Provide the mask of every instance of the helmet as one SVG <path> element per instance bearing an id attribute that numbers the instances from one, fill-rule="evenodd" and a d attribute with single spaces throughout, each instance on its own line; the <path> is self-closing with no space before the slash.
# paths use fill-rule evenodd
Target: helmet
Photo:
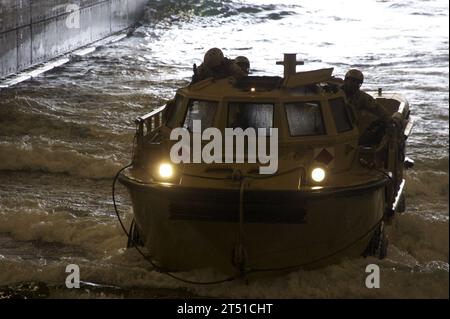
<path id="1" fill-rule="evenodd" d="M 246 74 L 248 74 L 249 73 L 250 63 L 247 57 L 243 56 L 239 56 L 234 59 L 234 63 Z"/>
<path id="2" fill-rule="evenodd" d="M 237 64 L 242 64 L 246 66 L 248 68 L 250 67 L 250 63 L 247 57 L 243 56 L 239 56 L 235 58 L 234 61 Z"/>
<path id="3" fill-rule="evenodd" d="M 352 78 L 358 81 L 362 84 L 364 79 L 363 73 L 360 71 L 356 69 L 351 69 L 346 73 L 345 78 Z"/>
<path id="4" fill-rule="evenodd" d="M 205 65 L 209 67 L 209 68 L 213 68 L 219 66 L 222 62 L 224 58 L 223 52 L 220 49 L 216 48 L 212 48 L 205 53 L 204 60 Z"/>

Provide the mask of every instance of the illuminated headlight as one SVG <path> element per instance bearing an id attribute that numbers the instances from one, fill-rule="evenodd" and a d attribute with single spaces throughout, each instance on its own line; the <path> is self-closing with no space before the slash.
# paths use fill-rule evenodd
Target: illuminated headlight
<path id="1" fill-rule="evenodd" d="M 173 175 L 173 167 L 172 165 L 167 163 L 162 163 L 164 164 L 160 164 L 159 169 L 159 173 L 160 177 L 167 179 L 172 177 Z"/>
<path id="2" fill-rule="evenodd" d="M 311 178 L 312 178 L 314 182 L 321 182 L 325 179 L 326 175 L 326 173 L 324 169 L 319 167 L 315 168 L 311 171 Z"/>

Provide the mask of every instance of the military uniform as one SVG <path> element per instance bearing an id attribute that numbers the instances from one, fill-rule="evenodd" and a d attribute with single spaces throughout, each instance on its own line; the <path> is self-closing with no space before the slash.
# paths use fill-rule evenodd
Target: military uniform
<path id="1" fill-rule="evenodd" d="M 381 141 L 382 136 L 384 135 L 386 124 L 388 124 L 390 120 L 390 113 L 370 95 L 363 91 L 359 90 L 347 97 L 348 103 L 353 112 L 355 122 L 361 134 L 360 144 L 375 144 Z"/>
<path id="2" fill-rule="evenodd" d="M 205 63 L 202 63 L 196 70 L 192 79 L 191 85 L 197 82 L 211 77 L 215 79 L 222 79 L 227 77 L 232 76 L 238 79 L 247 75 L 242 71 L 240 67 L 234 63 L 234 61 L 227 58 L 224 58 L 220 66 L 213 69 L 208 67 Z"/>
<path id="3" fill-rule="evenodd" d="M 357 125 L 361 134 L 365 133 L 368 128 L 371 132 L 378 131 L 376 135 L 380 132 L 384 130 L 385 124 L 389 123 L 390 114 L 382 105 L 378 104 L 372 96 L 360 90 L 360 88 L 364 80 L 364 75 L 359 69 L 351 69 L 346 73 L 345 78 L 342 84 L 342 88 L 346 95 L 348 103 L 352 110 L 354 117 L 354 121 Z"/>
<path id="4" fill-rule="evenodd" d="M 355 114 L 356 118 L 356 122 L 358 125 L 363 124 L 359 121 L 368 113 L 369 113 L 386 122 L 390 119 L 390 115 L 388 112 L 383 106 L 376 102 L 372 96 L 365 92 L 360 90 L 349 96 L 346 97 Z"/>

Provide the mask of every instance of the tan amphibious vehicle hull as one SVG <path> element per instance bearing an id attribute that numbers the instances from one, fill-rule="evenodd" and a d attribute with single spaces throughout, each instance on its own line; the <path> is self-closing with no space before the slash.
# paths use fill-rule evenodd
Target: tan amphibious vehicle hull
<path id="1" fill-rule="evenodd" d="M 204 268 L 213 268 L 229 274 L 309 269 L 334 263 L 343 259 L 371 255 L 385 258 L 387 246 L 384 224 L 404 205 L 402 192 L 405 183 L 403 174 L 405 142 L 412 126 L 409 116 L 409 104 L 400 96 L 378 92 L 372 95 L 392 114 L 392 122 L 386 123 L 381 139 L 374 144 L 363 142 L 352 109 L 348 106 L 344 93 L 333 82 L 331 69 L 295 73 L 295 56 L 286 55 L 285 60 L 285 77 L 248 77 L 241 79 L 207 79 L 178 90 L 175 99 L 164 107 L 138 118 L 132 165 L 119 173 L 118 179 L 128 189 L 132 202 L 135 222 L 130 231 L 132 244 L 141 243 L 147 248 L 153 260 L 166 270 L 182 270 Z M 169 159 L 169 154 L 183 154 L 184 150 L 171 152 L 176 142 L 170 138 L 174 128 L 180 128 L 193 140 L 182 147 L 195 145 L 195 120 L 201 120 L 221 133 L 230 134 L 228 128 L 264 128 L 261 132 L 278 130 L 257 140 L 277 141 L 277 171 L 266 175 L 258 171 L 265 161 L 251 162 L 226 161 L 202 162 L 179 162 Z M 170 174 L 160 170 L 164 167 L 170 169 Z M 291 71 L 286 65 L 294 66 Z M 321 179 L 314 172 L 322 174 Z"/>
<path id="2" fill-rule="evenodd" d="M 344 257 L 360 257 L 364 251 L 383 217 L 385 211 L 384 202 L 386 180 L 382 179 L 346 188 L 302 191 L 248 191 L 244 197 L 244 208 L 245 212 L 242 236 L 242 242 L 246 255 L 246 267 L 252 270 L 286 270 L 298 268 L 313 268 L 337 262 Z M 235 190 L 220 190 L 151 184 L 144 184 L 132 178 L 132 173 L 127 171 L 120 176 L 120 181 L 127 186 L 131 195 L 136 222 L 141 239 L 154 257 L 160 264 L 175 270 L 210 267 L 229 273 L 236 272 L 237 267 L 235 257 L 240 233 L 239 220 L 239 183 Z"/>

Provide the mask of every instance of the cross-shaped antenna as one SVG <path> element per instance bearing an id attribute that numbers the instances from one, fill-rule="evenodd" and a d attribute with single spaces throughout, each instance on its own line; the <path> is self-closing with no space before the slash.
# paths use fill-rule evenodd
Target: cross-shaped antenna
<path id="1" fill-rule="evenodd" d="M 289 75 L 295 74 L 296 72 L 296 66 L 299 65 L 304 65 L 304 61 L 297 61 L 296 57 L 296 53 L 285 53 L 284 56 L 284 60 L 282 61 L 277 61 L 276 64 L 279 65 L 284 65 L 284 77 L 285 79 L 289 77 Z"/>

